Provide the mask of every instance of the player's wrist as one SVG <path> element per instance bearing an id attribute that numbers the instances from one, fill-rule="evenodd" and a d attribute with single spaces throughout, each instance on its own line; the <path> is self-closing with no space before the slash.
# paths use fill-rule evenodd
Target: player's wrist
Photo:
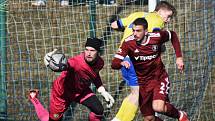
<path id="1" fill-rule="evenodd" d="M 178 57 L 175 59 L 179 60 L 183 60 L 183 57 Z"/>
<path id="2" fill-rule="evenodd" d="M 96 90 L 100 93 L 102 93 L 106 91 L 104 87 L 105 86 L 101 86 Z"/>

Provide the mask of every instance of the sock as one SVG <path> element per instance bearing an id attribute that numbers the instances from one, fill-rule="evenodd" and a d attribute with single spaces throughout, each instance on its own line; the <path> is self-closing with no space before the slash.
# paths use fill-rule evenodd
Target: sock
<path id="1" fill-rule="evenodd" d="M 34 106 L 38 117 L 40 120 L 41 121 L 48 121 L 49 119 L 49 113 L 43 106 L 37 98 L 32 98 L 34 99 L 30 99 L 30 100 Z"/>
<path id="2" fill-rule="evenodd" d="M 126 98 L 125 98 L 122 103 L 119 110 L 116 115 L 116 118 L 121 121 L 124 115 L 125 111 L 126 103 L 125 105 L 126 101 L 125 102 Z"/>
<path id="3" fill-rule="evenodd" d="M 120 120 L 121 121 L 132 121 L 134 118 L 138 108 L 135 104 L 131 103 L 127 98 L 125 98 L 116 116 L 116 118 Z"/>
<path id="4" fill-rule="evenodd" d="M 90 111 L 89 117 L 89 121 L 101 121 L 101 120 L 103 116 L 101 115 L 96 115 L 95 113 L 91 112 Z"/>
<path id="5" fill-rule="evenodd" d="M 177 118 L 178 120 L 179 116 L 179 112 L 178 109 L 175 108 L 172 104 L 168 103 L 166 103 L 166 105 L 167 111 L 163 114 L 165 115 L 173 118 Z"/>

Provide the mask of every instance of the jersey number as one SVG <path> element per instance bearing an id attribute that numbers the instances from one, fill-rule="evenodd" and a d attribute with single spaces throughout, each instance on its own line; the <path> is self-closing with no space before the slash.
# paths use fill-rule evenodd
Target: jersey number
<path id="1" fill-rule="evenodd" d="M 164 94 L 168 94 L 169 92 L 169 87 L 170 89 L 169 85 L 169 81 L 168 78 L 165 78 L 166 84 L 163 82 L 161 82 L 160 92 L 158 93 Z"/>

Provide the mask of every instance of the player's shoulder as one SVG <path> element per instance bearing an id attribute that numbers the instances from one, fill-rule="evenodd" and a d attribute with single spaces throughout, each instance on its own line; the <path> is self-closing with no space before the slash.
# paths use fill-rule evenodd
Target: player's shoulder
<path id="1" fill-rule="evenodd" d="M 146 13 L 147 12 L 141 12 L 143 11 L 139 12 L 134 12 L 134 14 L 141 14 L 142 15 Z"/>
<path id="2" fill-rule="evenodd" d="M 98 56 L 98 61 L 100 64 L 104 64 L 104 61 L 102 57 L 100 56 Z"/>
<path id="3" fill-rule="evenodd" d="M 130 16 L 131 17 L 139 17 L 137 18 L 141 17 L 144 17 L 146 13 L 144 12 L 133 12 L 135 13 L 131 13 Z"/>
<path id="4" fill-rule="evenodd" d="M 84 52 L 81 53 L 70 58 L 75 59 L 79 59 L 83 57 L 84 57 Z"/>
<path id="5" fill-rule="evenodd" d="M 150 32 L 155 31 L 153 30 L 159 28 L 160 29 L 164 28 L 164 24 L 165 24 L 162 18 L 155 12 L 152 12 L 150 13 L 145 17 L 148 23 L 148 31 Z"/>
<path id="6" fill-rule="evenodd" d="M 160 37 L 161 36 L 160 32 L 150 32 L 146 35 L 148 35 L 148 37 Z"/>
<path id="7" fill-rule="evenodd" d="M 99 71 L 100 70 L 102 69 L 104 65 L 104 61 L 101 56 L 98 56 L 97 59 L 96 63 L 96 67 Z"/>
<path id="8" fill-rule="evenodd" d="M 76 55 L 72 57 L 68 58 L 68 62 L 77 63 L 83 62 L 82 61 L 84 58 L 84 53 L 82 53 L 77 55 Z"/>
<path id="9" fill-rule="evenodd" d="M 145 18 L 161 18 L 161 17 L 158 13 L 154 12 L 150 12 L 146 14 Z"/>
<path id="10" fill-rule="evenodd" d="M 159 15 L 155 12 L 152 12 L 148 13 L 145 17 L 145 18 L 147 21 L 152 22 L 152 21 L 155 22 L 154 20 L 156 20 L 156 23 L 162 23 L 163 25 L 164 22 L 160 15 Z"/>

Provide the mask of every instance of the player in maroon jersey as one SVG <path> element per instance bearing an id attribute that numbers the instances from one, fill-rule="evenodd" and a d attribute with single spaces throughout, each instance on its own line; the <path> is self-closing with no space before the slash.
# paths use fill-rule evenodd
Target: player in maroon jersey
<path id="1" fill-rule="evenodd" d="M 159 112 L 166 115 L 170 117 L 179 119 L 179 121 L 188 121 L 187 115 L 184 111 L 180 111 L 170 104 L 168 96 L 170 83 L 167 73 L 161 59 L 161 45 L 169 40 L 171 40 L 173 46 L 176 54 L 176 63 L 179 70 L 183 73 L 184 65 L 180 45 L 178 38 L 175 32 L 166 30 L 167 31 L 162 31 L 155 33 L 148 33 L 147 30 L 148 25 L 146 20 L 143 18 L 138 18 L 132 23 L 134 24 L 133 29 L 133 35 L 127 38 L 118 51 L 114 57 L 112 61 L 112 65 L 111 65 L 113 69 L 119 69 L 123 66 L 129 69 L 130 65 L 128 61 L 122 61 L 128 55 L 134 66 L 138 79 L 138 83 L 140 87 L 140 94 L 139 103 L 140 109 L 144 117 L 144 121 L 162 121 L 161 119 L 155 116 L 155 112 Z"/>
<path id="2" fill-rule="evenodd" d="M 84 52 L 74 57 L 68 58 L 68 65 L 66 69 L 61 74 L 53 83 L 51 93 L 50 104 L 50 108 L 49 112 L 45 110 L 37 98 L 38 90 L 31 91 L 29 96 L 31 101 L 34 105 L 39 119 L 42 121 L 58 121 L 62 119 L 64 113 L 67 109 L 71 102 L 74 101 L 83 105 L 89 108 L 91 112 L 90 111 L 89 117 L 89 121 L 99 121 L 102 119 L 104 110 L 102 104 L 97 97 L 89 87 L 93 82 L 96 87 L 98 92 L 104 97 L 106 101 L 108 101 L 107 107 L 111 107 L 113 105 L 114 101 L 113 97 L 106 91 L 103 85 L 100 77 L 99 72 L 104 66 L 104 61 L 99 55 L 100 48 L 101 44 L 101 40 L 96 38 L 88 38 L 86 43 Z M 44 61 L 47 67 L 49 66 L 50 56 L 56 51 L 53 51 L 45 55 Z"/>

